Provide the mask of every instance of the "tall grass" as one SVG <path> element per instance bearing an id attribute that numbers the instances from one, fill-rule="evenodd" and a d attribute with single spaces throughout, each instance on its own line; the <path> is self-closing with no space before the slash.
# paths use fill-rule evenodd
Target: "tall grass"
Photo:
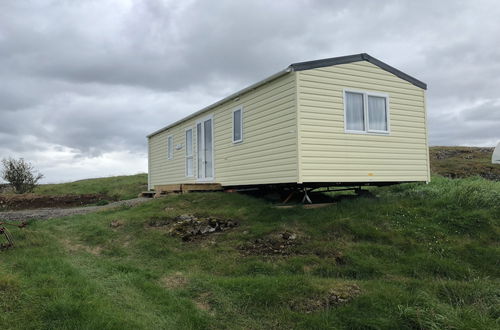
<path id="1" fill-rule="evenodd" d="M 478 177 L 474 177 L 456 180 L 446 178 L 439 176 L 433 176 L 432 181 L 428 184 L 404 184 L 391 187 L 391 191 L 407 198 L 417 199 L 426 203 L 430 203 L 436 206 L 454 207 L 461 208 L 500 208 L 500 181 L 491 181 Z"/>

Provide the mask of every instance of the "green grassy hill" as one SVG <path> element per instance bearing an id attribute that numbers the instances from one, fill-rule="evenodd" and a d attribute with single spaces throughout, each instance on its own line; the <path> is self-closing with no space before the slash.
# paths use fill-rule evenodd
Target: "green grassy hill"
<path id="1" fill-rule="evenodd" d="M 104 194 L 113 199 L 128 199 L 137 197 L 141 191 L 147 190 L 147 174 L 143 173 L 129 176 L 119 176 L 81 180 L 67 183 L 57 184 L 46 184 L 38 186 L 35 191 L 36 194 L 49 195 L 78 194 L 90 194 L 94 193 L 99 194 Z"/>
<path id="2" fill-rule="evenodd" d="M 500 225 L 500 183 L 476 178 L 454 180 L 436 177 L 431 184 L 411 184 L 375 189 L 376 198 L 341 199 L 334 205 L 320 209 L 277 209 L 266 201 L 239 194 L 211 193 L 179 195 L 153 200 L 135 208 L 123 208 L 86 215 L 33 223 L 28 228 L 11 230 L 17 239 L 17 248 L 0 252 L 0 329 L 271 329 L 498 329 L 500 313 Z M 185 241 L 176 234 L 183 226 L 173 226 L 190 218 L 186 214 L 238 223 L 236 227 Z"/>
<path id="3" fill-rule="evenodd" d="M 500 165 L 495 165 L 491 163 L 492 155 L 494 148 L 466 147 L 456 146 L 458 147 L 430 147 L 429 151 L 431 163 L 431 172 L 436 175 L 440 175 L 452 178 L 463 178 L 473 176 L 480 176 L 487 179 L 500 181 Z"/>

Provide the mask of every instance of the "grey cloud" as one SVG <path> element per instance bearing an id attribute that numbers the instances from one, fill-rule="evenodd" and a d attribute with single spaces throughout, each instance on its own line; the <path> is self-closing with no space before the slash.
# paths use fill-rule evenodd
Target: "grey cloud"
<path id="1" fill-rule="evenodd" d="M 196 110 L 283 68 L 294 62 L 361 52 L 366 52 L 428 83 L 427 96 L 431 144 L 451 144 L 486 145 L 500 139 L 499 121 L 500 49 L 498 45 L 500 6 L 496 1 L 420 1 L 406 2 L 393 0 L 372 2 L 362 1 L 211 1 L 66 1 L 5 1 L 0 3 L 0 156 L 14 154 L 37 159 L 52 176 L 60 173 L 63 178 L 92 176 L 101 169 L 106 176 L 115 153 L 135 166 L 144 166 L 146 145 L 145 135 Z M 130 168 L 130 173 L 146 169 Z M 85 168 L 89 163 L 98 168 Z"/>

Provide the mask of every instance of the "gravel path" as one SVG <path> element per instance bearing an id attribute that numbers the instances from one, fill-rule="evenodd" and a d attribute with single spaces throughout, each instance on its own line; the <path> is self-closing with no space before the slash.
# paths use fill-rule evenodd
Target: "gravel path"
<path id="1" fill-rule="evenodd" d="M 24 210 L 0 212 L 0 220 L 14 220 L 18 221 L 35 219 L 38 220 L 42 220 L 74 215 L 83 214 L 110 209 L 125 205 L 126 206 L 135 206 L 152 199 L 140 197 L 133 199 L 113 202 L 103 206 L 89 206 L 70 208 L 48 208 Z"/>

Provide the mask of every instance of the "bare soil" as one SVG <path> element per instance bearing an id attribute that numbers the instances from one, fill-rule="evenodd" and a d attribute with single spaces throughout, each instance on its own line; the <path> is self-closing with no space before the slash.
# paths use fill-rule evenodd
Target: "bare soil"
<path id="1" fill-rule="evenodd" d="M 122 206 L 135 206 L 151 199 L 145 198 L 135 198 L 135 199 L 113 202 L 103 206 L 90 206 L 67 208 L 54 207 L 24 210 L 6 211 L 0 212 L 0 220 L 14 220 L 18 221 L 31 220 L 42 220 L 61 217 L 81 214 L 85 214 L 102 210 L 110 209 Z"/>
<path id="2" fill-rule="evenodd" d="M 290 304 L 293 310 L 306 313 L 311 313 L 322 310 L 337 307 L 348 303 L 358 297 L 362 292 L 359 286 L 355 284 L 349 284 L 330 289 L 322 294 L 308 299 L 302 299 L 294 301 Z"/>
<path id="3" fill-rule="evenodd" d="M 110 200 L 111 198 L 103 194 L 82 194 L 60 195 L 49 195 L 27 194 L 7 194 L 5 195 L 0 195 L 0 211 L 7 210 L 19 210 L 62 207 L 73 207 L 87 205 Z"/>
<path id="4" fill-rule="evenodd" d="M 278 255 L 285 256 L 300 254 L 298 247 L 304 238 L 301 238 L 295 233 L 288 231 L 284 232 L 276 233 L 267 236 L 263 238 L 259 238 L 241 245 L 238 247 L 242 254 L 249 255 Z"/>

